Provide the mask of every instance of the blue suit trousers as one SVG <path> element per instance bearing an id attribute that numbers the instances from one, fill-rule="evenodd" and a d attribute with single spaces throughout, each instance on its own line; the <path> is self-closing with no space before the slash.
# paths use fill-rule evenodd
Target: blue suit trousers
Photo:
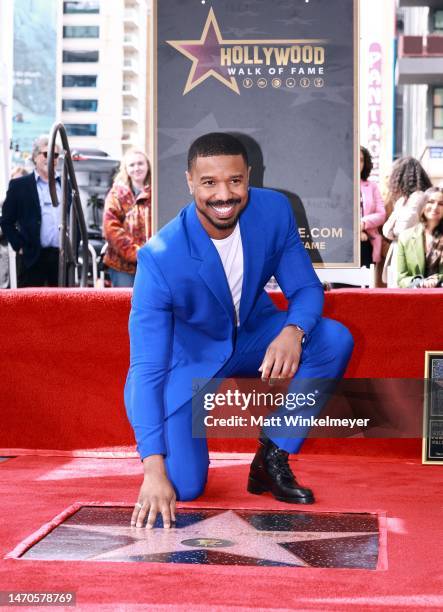
<path id="1" fill-rule="evenodd" d="M 192 401 L 188 401 L 174 413 L 165 420 L 165 435 L 167 450 L 165 460 L 168 476 L 175 489 L 178 501 L 192 500 L 201 495 L 206 485 L 209 463 L 207 439 L 192 437 Z M 294 381 L 305 379 L 337 379 L 342 377 L 351 356 L 353 347 L 353 339 L 348 329 L 337 321 L 322 318 L 310 334 L 303 348 L 299 367 L 294 377 Z M 261 376 L 258 370 L 263 360 L 267 347 L 280 332 L 286 323 L 287 317 L 285 312 L 278 312 L 263 320 L 253 333 L 239 327 L 233 354 L 217 374 L 217 378 Z M 303 438 L 277 438 L 269 435 L 276 445 L 290 453 L 298 452 L 303 442 Z M 323 407 L 325 401 L 317 410 Z"/>

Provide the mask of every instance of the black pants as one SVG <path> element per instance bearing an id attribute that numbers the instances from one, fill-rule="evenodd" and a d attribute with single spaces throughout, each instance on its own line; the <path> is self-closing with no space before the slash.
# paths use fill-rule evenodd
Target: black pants
<path id="1" fill-rule="evenodd" d="M 45 286 L 54 287 L 58 286 L 58 271 L 59 249 L 54 247 L 42 248 L 38 260 L 30 267 L 26 268 L 23 264 L 22 257 L 18 256 L 18 287 L 22 288 L 27 287 L 40 287 Z"/>
<path id="2" fill-rule="evenodd" d="M 361 266 L 364 266 L 369 268 L 372 263 L 373 263 L 372 258 L 372 244 L 370 240 L 366 240 L 368 241 L 361 241 L 361 252 L 360 250 L 361 256 Z"/>

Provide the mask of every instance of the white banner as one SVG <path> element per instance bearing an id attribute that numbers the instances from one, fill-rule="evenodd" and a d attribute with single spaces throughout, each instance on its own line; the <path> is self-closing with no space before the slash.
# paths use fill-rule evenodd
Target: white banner
<path id="1" fill-rule="evenodd" d="M 396 0 L 361 0 L 360 5 L 360 143 L 368 148 L 373 158 L 374 167 L 371 179 L 382 184 L 385 178 L 389 174 L 393 159 L 394 137 L 394 52 Z"/>

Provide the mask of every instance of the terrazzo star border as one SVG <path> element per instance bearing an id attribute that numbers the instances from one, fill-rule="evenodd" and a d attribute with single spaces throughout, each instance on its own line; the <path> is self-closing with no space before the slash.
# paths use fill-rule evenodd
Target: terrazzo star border
<path id="1" fill-rule="evenodd" d="M 359 569 L 380 571 L 387 569 L 387 545 L 386 516 L 384 512 L 357 513 L 340 510 L 326 511 L 272 510 L 237 508 L 177 507 L 177 523 L 169 530 L 162 529 L 159 517 L 153 530 L 129 526 L 133 506 L 127 503 L 109 502 L 75 502 L 20 543 L 5 557 L 23 560 L 59 560 L 168 563 L 180 564 L 274 566 L 301 568 Z"/>

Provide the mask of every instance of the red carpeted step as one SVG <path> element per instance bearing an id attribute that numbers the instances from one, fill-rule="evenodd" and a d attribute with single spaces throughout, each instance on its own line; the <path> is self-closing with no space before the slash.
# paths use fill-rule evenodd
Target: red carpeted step
<path id="1" fill-rule="evenodd" d="M 2 358 L 0 368 L 0 379 L 2 383 L 2 421 L 0 449 L 41 449 L 65 451 L 130 446 L 134 442 L 123 404 L 123 388 L 128 366 L 128 344 L 127 323 L 130 306 L 130 290 L 30 290 L 0 292 L 0 336 L 2 340 Z M 341 290 L 326 293 L 325 315 L 343 322 L 354 335 L 356 347 L 346 375 L 356 378 L 379 377 L 423 378 L 425 350 L 443 350 L 443 327 L 441 323 L 441 306 L 443 290 Z M 305 452 L 350 453 L 391 454 L 406 451 L 415 454 L 418 447 L 417 442 L 409 441 L 399 445 L 403 450 L 395 450 L 397 442 L 316 440 L 307 442 Z M 252 451 L 256 444 L 252 440 L 212 440 L 211 449 L 223 450 Z M 274 295 L 276 302 L 284 308 L 282 296 Z"/>

